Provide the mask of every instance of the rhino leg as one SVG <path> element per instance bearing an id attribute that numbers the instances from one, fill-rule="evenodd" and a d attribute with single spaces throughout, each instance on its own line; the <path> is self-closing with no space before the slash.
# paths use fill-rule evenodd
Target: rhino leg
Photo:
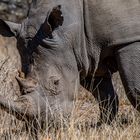
<path id="1" fill-rule="evenodd" d="M 111 76 L 105 77 L 95 77 L 93 80 L 92 76 L 88 76 L 85 81 L 84 84 L 86 81 L 86 85 L 85 83 L 87 89 L 92 92 L 93 95 L 99 104 L 100 114 L 100 119 L 98 123 L 97 123 L 98 125 L 103 123 L 107 123 L 110 124 L 115 117 L 118 111 L 118 106 L 119 102 L 118 100 L 118 96 L 114 90 L 112 82 Z"/>
<path id="2" fill-rule="evenodd" d="M 118 96 L 114 90 L 112 82 L 111 77 L 103 78 L 105 77 L 96 77 L 94 83 L 93 91 L 93 95 L 98 102 L 99 102 L 100 116 L 100 122 L 106 123 L 110 124 L 115 117 L 118 111 L 118 106 L 119 102 L 118 100 Z"/>
<path id="3" fill-rule="evenodd" d="M 124 86 L 126 93 L 127 96 L 129 100 L 134 107 L 135 108 L 139 111 L 140 111 L 140 42 L 134 42 L 136 43 L 129 44 L 118 49 L 116 53 L 117 63 L 118 63 L 118 67 L 122 82 Z"/>

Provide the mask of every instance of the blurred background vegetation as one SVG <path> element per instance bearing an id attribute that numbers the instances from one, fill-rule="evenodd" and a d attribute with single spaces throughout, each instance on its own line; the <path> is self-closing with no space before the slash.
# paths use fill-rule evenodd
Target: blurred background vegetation
<path id="1" fill-rule="evenodd" d="M 19 21 L 26 17 L 27 15 L 28 9 L 29 3 L 30 5 L 31 0 L 0 0 L 0 17 L 7 20 L 14 21 Z"/>

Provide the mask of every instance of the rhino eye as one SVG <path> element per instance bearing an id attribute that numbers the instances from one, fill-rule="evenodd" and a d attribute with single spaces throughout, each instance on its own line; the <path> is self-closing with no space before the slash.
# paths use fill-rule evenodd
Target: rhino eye
<path id="1" fill-rule="evenodd" d="M 59 80 L 54 80 L 54 85 L 57 85 L 55 86 L 59 85 Z"/>

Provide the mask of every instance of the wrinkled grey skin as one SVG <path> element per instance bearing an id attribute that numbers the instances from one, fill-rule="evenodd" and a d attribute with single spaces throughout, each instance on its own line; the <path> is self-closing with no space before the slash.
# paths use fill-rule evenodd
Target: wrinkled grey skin
<path id="1" fill-rule="evenodd" d="M 18 49 L 21 56 L 22 66 L 22 70 L 26 75 L 25 79 L 17 78 L 25 94 L 20 97 L 15 101 L 8 101 L 3 98 L 5 97 L 0 97 L 0 104 L 6 108 L 31 118 L 36 117 L 41 120 L 47 116 L 50 118 L 58 118 L 62 114 L 67 117 L 71 111 L 75 94 L 77 95 L 80 83 L 90 91 L 91 91 L 99 103 L 101 112 L 101 121 L 106 122 L 112 121 L 118 110 L 118 98 L 113 88 L 111 77 L 112 73 L 118 70 L 121 74 L 123 65 L 117 54 L 120 47 L 127 46 L 127 44 L 139 41 L 140 37 L 140 2 L 137 0 L 133 1 L 115 0 L 112 3 L 112 0 L 67 0 L 43 0 L 37 1 L 37 0 L 32 3 L 28 17 L 21 25 L 8 22 L 0 21 L 2 29 L 1 30 L 1 34 L 5 36 L 15 36 L 17 39 Z M 61 11 L 63 16 L 59 13 L 60 21 L 54 16 L 51 22 L 49 22 L 49 17 L 55 6 L 59 6 L 58 11 Z M 23 82 L 27 82 L 34 78 L 37 82 L 33 87 L 24 86 Z M 129 81 L 129 79 L 125 78 L 125 71 L 121 76 L 124 81 Z M 52 25 L 55 20 L 55 26 Z M 113 63 L 109 61 L 113 59 Z M 118 64 L 120 68 L 116 68 Z M 109 117 L 105 116 L 109 113 Z M 136 107 L 132 102 L 131 103 Z"/>

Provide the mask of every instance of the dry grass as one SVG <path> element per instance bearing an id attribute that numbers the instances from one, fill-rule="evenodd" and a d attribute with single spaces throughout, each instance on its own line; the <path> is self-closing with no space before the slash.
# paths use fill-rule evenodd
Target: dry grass
<path id="1" fill-rule="evenodd" d="M 97 113 L 96 115 L 97 105 L 94 106 L 95 112 L 92 114 L 88 114 L 92 112 L 90 109 L 85 111 L 84 113 L 81 113 L 79 118 L 76 117 L 76 119 L 72 118 L 69 125 L 66 125 L 70 127 L 64 127 L 62 126 L 56 129 L 54 128 L 48 131 L 49 130 L 44 131 L 44 132 L 40 137 L 41 140 L 139 140 L 140 138 L 140 120 L 138 114 L 133 109 L 130 105 L 122 105 L 119 112 L 117 119 L 113 123 L 111 126 L 107 125 L 104 125 L 98 129 L 89 127 L 87 125 L 85 122 L 92 117 L 94 118 L 93 121 L 97 122 L 98 116 L 96 119 Z M 20 131 L 15 129 L 15 131 L 10 129 L 10 128 L 4 131 L 2 127 L 0 129 L 1 136 L 1 140 L 27 140 L 31 140 L 30 133 L 28 135 L 23 129 Z M 79 125 L 78 129 L 76 124 L 78 123 Z M 20 122 L 17 126 L 17 129 L 20 124 Z M 3 126 L 5 122 L 3 120 Z"/>
<path id="2" fill-rule="evenodd" d="M 98 105 L 94 100 L 92 96 L 84 90 L 82 88 L 81 92 L 81 96 L 78 99 L 75 108 L 73 112 L 74 115 L 71 117 L 69 125 L 68 122 L 65 127 L 63 125 L 56 130 L 55 128 L 48 129 L 41 134 L 40 137 L 41 140 L 139 140 L 140 138 L 140 120 L 139 113 L 135 111 L 126 98 L 123 90 L 119 81 L 119 84 L 114 82 L 116 88 L 117 92 L 119 92 L 120 101 L 120 105 L 119 112 L 115 121 L 110 126 L 105 124 L 101 127 L 97 129 L 98 128 L 93 128 L 89 127 L 89 125 L 92 121 L 92 123 L 96 123 L 98 119 L 99 115 Z M 24 129 L 19 129 L 18 131 L 15 127 L 15 131 L 8 128 L 7 130 L 3 130 L 3 128 L 0 124 L 0 134 L 4 134 L 2 135 L 1 136 L 1 140 L 31 140 L 30 133 L 28 135 Z M 4 119 L 5 121 L 6 116 L 4 116 L 1 121 L 2 122 L 1 124 L 5 125 Z M 21 125 L 19 121 L 15 126 L 18 124 L 17 128 Z M 117 78 L 116 76 L 115 79 Z M 14 116 L 13 119 L 14 121 Z"/>
<path id="3" fill-rule="evenodd" d="M 99 116 L 99 112 L 98 105 L 95 101 L 92 95 L 86 91 L 82 89 L 81 88 L 81 93 L 77 100 L 76 105 L 69 123 L 65 122 L 65 128 L 62 124 L 57 130 L 54 128 L 48 129 L 50 126 L 40 135 L 40 139 L 43 140 L 139 140 L 140 138 L 140 117 L 139 113 L 135 111 L 128 101 L 125 95 L 122 85 L 118 76 L 119 75 L 115 75 L 114 78 L 114 85 L 119 96 L 120 104 L 118 116 L 111 126 L 105 125 L 104 125 L 98 129 L 94 128 L 88 127 L 91 123 L 96 123 L 98 120 Z M 28 134 L 26 133 L 25 129 L 25 125 L 24 123 L 20 121 L 14 119 L 16 118 L 12 116 L 1 110 L 0 113 L 0 140 L 32 140 L 31 136 L 30 138 L 30 133 Z M 10 82 L 7 77 L 8 76 L 14 75 L 13 70 L 15 71 L 15 68 L 11 66 L 9 68 L 9 62 L 7 62 L 7 69 L 0 69 L 4 71 L 1 73 L 0 78 L 6 77 L 7 79 L 6 80 L 0 79 L 3 83 L 1 81 L 0 86 L 2 88 L 0 91 L 3 96 L 2 89 L 7 89 L 7 90 L 5 94 L 7 98 L 8 97 L 14 95 L 15 95 L 15 90 L 13 90 L 17 85 L 18 84 L 14 81 Z M 0 60 L 3 60 L 7 54 L 3 55 L 8 51 L 5 52 L 5 49 L 1 48 L 6 45 L 0 37 L 0 55 Z M 10 60 L 10 62 L 13 58 L 13 63 L 16 59 L 12 56 Z M 8 50 L 11 47 L 7 47 Z M 10 73 L 9 75 L 6 73 Z M 11 51 L 10 49 L 9 52 Z M 11 121 L 6 121 L 9 120 Z"/>

